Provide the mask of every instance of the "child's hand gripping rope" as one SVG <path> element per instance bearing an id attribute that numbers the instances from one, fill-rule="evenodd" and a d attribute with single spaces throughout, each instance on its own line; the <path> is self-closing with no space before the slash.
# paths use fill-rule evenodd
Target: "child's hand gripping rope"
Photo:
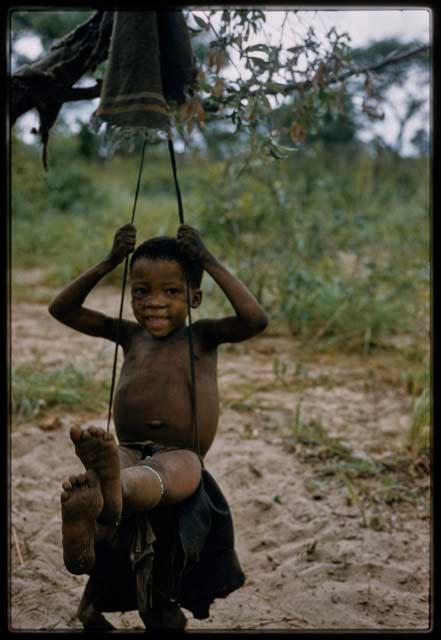
<path id="1" fill-rule="evenodd" d="M 203 265 L 210 259 L 211 255 L 204 243 L 199 232 L 191 226 L 186 224 L 184 224 L 179 227 L 177 234 L 177 241 L 180 249 L 188 258 Z"/>
<path id="2" fill-rule="evenodd" d="M 134 252 L 136 241 L 136 229 L 134 225 L 130 224 L 126 224 L 117 231 L 115 235 L 112 248 L 109 254 L 109 259 L 116 265 L 120 264 L 126 257 L 130 253 Z"/>

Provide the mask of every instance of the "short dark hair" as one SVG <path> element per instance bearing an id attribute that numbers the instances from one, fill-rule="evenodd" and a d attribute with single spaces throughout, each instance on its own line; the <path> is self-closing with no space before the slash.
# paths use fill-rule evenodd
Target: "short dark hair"
<path id="1" fill-rule="evenodd" d="M 130 262 L 130 270 L 132 270 L 134 264 L 139 258 L 145 258 L 155 260 L 161 260 L 176 261 L 180 263 L 186 273 L 191 284 L 197 287 L 201 285 L 203 273 L 203 267 L 197 262 L 190 259 L 181 252 L 176 238 L 167 236 L 158 236 L 145 241 L 138 246 L 132 255 Z"/>

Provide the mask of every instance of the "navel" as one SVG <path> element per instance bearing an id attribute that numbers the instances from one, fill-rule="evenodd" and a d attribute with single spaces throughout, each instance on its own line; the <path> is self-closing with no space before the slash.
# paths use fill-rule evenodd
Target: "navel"
<path id="1" fill-rule="evenodd" d="M 147 421 L 147 426 L 154 428 L 160 428 L 164 426 L 164 422 L 158 420 Z"/>

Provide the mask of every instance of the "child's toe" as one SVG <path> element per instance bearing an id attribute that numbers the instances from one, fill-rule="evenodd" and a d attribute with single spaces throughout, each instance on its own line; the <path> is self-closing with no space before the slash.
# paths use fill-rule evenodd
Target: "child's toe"
<path id="1" fill-rule="evenodd" d="M 71 439 L 74 443 L 78 443 L 82 438 L 82 432 L 83 434 L 81 427 L 77 424 L 73 424 L 70 429 L 70 435 Z"/>
<path id="2" fill-rule="evenodd" d="M 72 488 L 73 489 L 74 489 L 80 486 L 79 476 L 75 475 L 71 475 L 68 480 Z"/>

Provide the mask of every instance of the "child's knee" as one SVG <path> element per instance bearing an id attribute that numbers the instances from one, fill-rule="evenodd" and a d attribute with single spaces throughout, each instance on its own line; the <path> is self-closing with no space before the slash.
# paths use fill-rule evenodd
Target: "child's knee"
<path id="1" fill-rule="evenodd" d="M 161 475 L 164 485 L 164 502 L 172 502 L 181 501 L 191 496 L 197 488 L 200 482 L 201 476 L 201 463 L 197 455 L 191 451 L 185 450 L 178 450 L 180 451 L 166 452 L 154 455 L 149 463 Z"/>

